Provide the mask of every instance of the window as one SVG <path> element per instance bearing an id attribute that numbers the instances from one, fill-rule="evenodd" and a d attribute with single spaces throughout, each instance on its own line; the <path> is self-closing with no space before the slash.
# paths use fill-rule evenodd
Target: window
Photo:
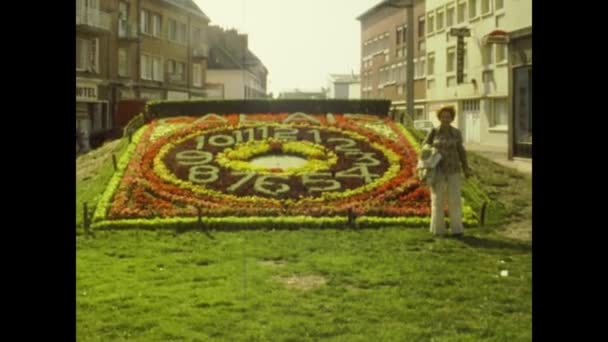
<path id="1" fill-rule="evenodd" d="M 434 74 L 434 67 L 435 57 L 434 53 L 429 53 L 427 57 L 427 65 L 428 69 L 427 70 L 427 75 L 430 76 Z"/>
<path id="2" fill-rule="evenodd" d="M 502 63 L 507 61 L 506 46 L 507 45 L 501 44 L 495 44 L 496 46 L 496 63 Z"/>
<path id="3" fill-rule="evenodd" d="M 76 38 L 76 70 L 94 72 L 99 72 L 98 67 L 98 39 L 86 39 Z"/>
<path id="4" fill-rule="evenodd" d="M 491 0 L 481 0 L 481 14 L 483 15 L 491 13 Z"/>
<path id="5" fill-rule="evenodd" d="M 500 15 L 496 16 L 495 21 L 496 19 L 496 25 L 494 25 L 498 28 L 503 27 L 503 26 L 505 22 L 505 14 Z"/>
<path id="6" fill-rule="evenodd" d="M 176 20 L 170 19 L 169 20 L 169 40 L 185 44 L 186 42 L 186 25 L 178 22 Z"/>
<path id="7" fill-rule="evenodd" d="M 194 28 L 193 33 L 193 42 L 194 44 L 198 44 L 202 42 L 202 32 L 201 28 Z"/>
<path id="8" fill-rule="evenodd" d="M 482 72 L 482 82 L 485 83 L 492 83 L 494 80 L 494 74 L 493 70 L 486 70 Z"/>
<path id="9" fill-rule="evenodd" d="M 404 44 L 407 40 L 407 26 L 403 26 L 402 37 L 402 41 Z"/>
<path id="10" fill-rule="evenodd" d="M 493 46 L 489 44 L 482 47 L 482 64 L 484 65 L 488 65 L 493 63 Z"/>
<path id="11" fill-rule="evenodd" d="M 454 6 L 448 6 L 447 10 L 446 11 L 446 27 L 450 27 L 454 25 L 454 21 L 455 11 Z"/>
<path id="12" fill-rule="evenodd" d="M 425 50 L 425 40 L 419 40 L 418 43 L 418 51 L 420 54 L 424 54 Z"/>
<path id="13" fill-rule="evenodd" d="M 81 1 L 76 1 L 79 2 L 81 6 L 83 2 L 84 4 L 84 6 L 88 8 L 97 9 L 99 9 L 98 2 L 98 0 L 83 0 L 85 1 L 79 0 Z"/>
<path id="14" fill-rule="evenodd" d="M 496 10 L 498 10 L 503 9 L 504 5 L 504 1 L 502 0 L 495 0 L 495 6 Z"/>
<path id="15" fill-rule="evenodd" d="M 142 54 L 141 57 L 141 71 L 140 69 L 142 79 L 148 80 L 161 81 L 163 80 L 162 72 L 162 68 L 161 57 Z"/>
<path id="16" fill-rule="evenodd" d="M 425 19 L 424 15 L 418 17 L 418 37 L 424 37 L 425 33 Z"/>
<path id="17" fill-rule="evenodd" d="M 446 72 L 450 73 L 455 71 L 456 61 L 456 49 L 453 47 L 447 49 L 446 69 Z"/>
<path id="18" fill-rule="evenodd" d="M 469 14 L 469 20 L 472 20 L 476 18 L 477 16 L 477 0 L 468 0 Z"/>
<path id="19" fill-rule="evenodd" d="M 400 44 L 401 32 L 402 28 L 400 27 L 399 26 L 396 30 L 396 45 L 399 45 Z"/>
<path id="20" fill-rule="evenodd" d="M 396 65 L 393 65 L 390 70 L 389 81 L 390 82 L 395 82 L 397 81 L 398 71 L 396 67 Z"/>
<path id="21" fill-rule="evenodd" d="M 415 120 L 421 120 L 425 119 L 424 110 L 424 108 L 415 108 Z"/>
<path id="22" fill-rule="evenodd" d="M 201 64 L 194 64 L 192 65 L 193 73 L 193 85 L 195 86 L 202 87 L 202 69 Z"/>
<path id="23" fill-rule="evenodd" d="M 442 9 L 441 10 L 437 10 L 436 17 L 436 31 L 440 31 L 443 30 L 444 26 L 444 13 Z"/>
<path id="24" fill-rule="evenodd" d="M 140 25 L 141 31 L 147 34 L 155 36 L 160 38 L 161 26 L 161 22 L 160 15 L 156 14 L 142 8 L 141 13 L 141 18 Z"/>
<path id="25" fill-rule="evenodd" d="M 465 2 L 461 2 L 463 3 L 458 3 L 457 18 L 457 22 L 458 24 L 462 23 L 467 19 L 466 14 L 467 3 Z"/>
<path id="26" fill-rule="evenodd" d="M 455 87 L 456 85 L 456 76 L 449 76 L 448 78 L 447 76 L 446 83 L 448 88 Z"/>
<path id="27" fill-rule="evenodd" d="M 434 18 L 433 14 L 428 14 L 428 32 L 426 33 L 431 34 L 432 34 L 434 29 Z"/>
<path id="28" fill-rule="evenodd" d="M 463 45 L 463 71 L 466 71 L 468 68 L 468 64 L 467 49 L 467 45 L 465 42 Z"/>
<path id="29" fill-rule="evenodd" d="M 119 4 L 119 20 L 128 20 L 128 9 L 129 4 L 123 1 L 120 1 Z"/>
<path id="30" fill-rule="evenodd" d="M 123 48 L 119 48 L 118 51 L 118 72 L 119 76 L 129 76 L 128 71 L 128 58 L 127 49 Z"/>
<path id="31" fill-rule="evenodd" d="M 145 33 L 149 33 L 150 32 L 149 25 L 149 13 L 147 10 L 143 10 L 143 8 L 140 13 L 140 31 Z"/>
<path id="32" fill-rule="evenodd" d="M 155 36 L 160 37 L 161 33 L 161 23 L 160 16 L 156 14 L 153 14 L 152 17 L 152 34 Z"/>
<path id="33" fill-rule="evenodd" d="M 401 77 L 402 82 L 406 82 L 407 71 L 406 69 L 406 65 L 404 62 L 399 69 L 400 79 Z"/>
<path id="34" fill-rule="evenodd" d="M 494 109 L 490 124 L 492 128 L 493 127 L 501 126 L 505 128 L 508 124 L 508 114 L 507 99 L 501 99 L 499 100 L 494 100 Z"/>
<path id="35" fill-rule="evenodd" d="M 425 75 L 425 65 L 426 67 L 425 59 L 423 58 L 419 58 L 417 62 L 415 64 L 415 78 L 423 78 Z"/>

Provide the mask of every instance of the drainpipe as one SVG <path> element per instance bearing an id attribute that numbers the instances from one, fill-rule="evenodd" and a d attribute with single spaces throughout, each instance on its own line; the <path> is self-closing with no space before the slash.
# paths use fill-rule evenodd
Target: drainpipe
<path id="1" fill-rule="evenodd" d="M 135 94 L 137 99 L 141 99 L 141 57 L 141 34 L 142 36 L 141 27 L 141 0 L 137 0 L 137 11 L 136 16 L 137 34 L 138 32 L 137 39 L 136 59 L 135 63 L 136 67 L 135 73 L 136 71 L 136 83 L 134 86 Z"/>
<path id="2" fill-rule="evenodd" d="M 191 89 L 190 89 L 192 69 L 193 69 L 192 63 L 191 48 L 192 50 L 191 41 L 191 16 L 189 13 L 187 18 L 188 18 L 186 38 L 187 42 L 187 59 L 186 78 L 187 84 L 188 98 L 190 101 L 191 97 Z"/>
<path id="3" fill-rule="evenodd" d="M 108 105 L 106 111 L 102 111 L 102 115 L 105 117 L 101 120 L 102 124 L 105 121 L 105 125 L 102 129 L 104 135 L 109 129 L 110 123 L 105 120 L 104 119 L 108 119 L 108 112 L 113 119 L 115 113 L 114 106 L 115 104 L 114 99 L 115 87 L 112 81 L 111 77 L 110 66 L 111 68 L 110 59 L 110 45 L 112 30 L 110 27 L 110 33 L 106 35 L 106 69 L 107 91 L 106 97 L 108 100 Z M 113 24 L 112 19 L 114 17 L 109 17 L 111 18 L 110 23 Z"/>

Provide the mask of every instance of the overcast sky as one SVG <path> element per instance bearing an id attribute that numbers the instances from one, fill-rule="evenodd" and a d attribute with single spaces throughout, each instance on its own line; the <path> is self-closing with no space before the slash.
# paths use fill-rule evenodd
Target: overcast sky
<path id="1" fill-rule="evenodd" d="M 248 33 L 249 49 L 259 57 L 268 70 L 268 92 L 272 92 L 275 97 L 283 90 L 296 88 L 303 89 L 319 89 L 326 86 L 329 73 L 360 73 L 360 22 L 355 18 L 382 0 L 194 0 L 205 14 L 211 19 L 211 25 L 218 25 L 225 28 L 235 28 L 241 33 Z"/>

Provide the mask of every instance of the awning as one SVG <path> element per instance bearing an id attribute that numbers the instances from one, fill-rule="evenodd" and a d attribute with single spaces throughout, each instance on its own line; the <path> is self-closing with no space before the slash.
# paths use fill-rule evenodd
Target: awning
<path id="1" fill-rule="evenodd" d="M 509 35 L 509 33 L 503 30 L 497 29 L 489 33 L 482 37 L 482 45 L 493 44 L 508 44 L 510 40 Z"/>

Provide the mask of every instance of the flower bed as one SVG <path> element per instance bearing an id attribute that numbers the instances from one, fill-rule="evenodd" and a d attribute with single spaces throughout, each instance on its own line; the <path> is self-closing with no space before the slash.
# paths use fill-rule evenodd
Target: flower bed
<path id="1" fill-rule="evenodd" d="M 112 179 L 95 212 L 94 227 L 197 227 L 204 225 L 217 228 L 286 227 L 314 226 L 318 227 L 343 226 L 354 216 L 361 226 L 406 225 L 424 225 L 429 223 L 430 207 L 430 192 L 418 183 L 414 175 L 418 147 L 404 128 L 388 119 L 369 115 L 284 113 L 280 114 L 219 115 L 209 114 L 200 118 L 180 117 L 156 120 L 139 130 L 119 164 L 119 170 Z M 253 159 L 268 156 L 289 156 L 303 162 L 298 166 L 268 167 L 255 164 Z M 475 214 L 465 205 L 465 225 L 476 224 Z"/>

